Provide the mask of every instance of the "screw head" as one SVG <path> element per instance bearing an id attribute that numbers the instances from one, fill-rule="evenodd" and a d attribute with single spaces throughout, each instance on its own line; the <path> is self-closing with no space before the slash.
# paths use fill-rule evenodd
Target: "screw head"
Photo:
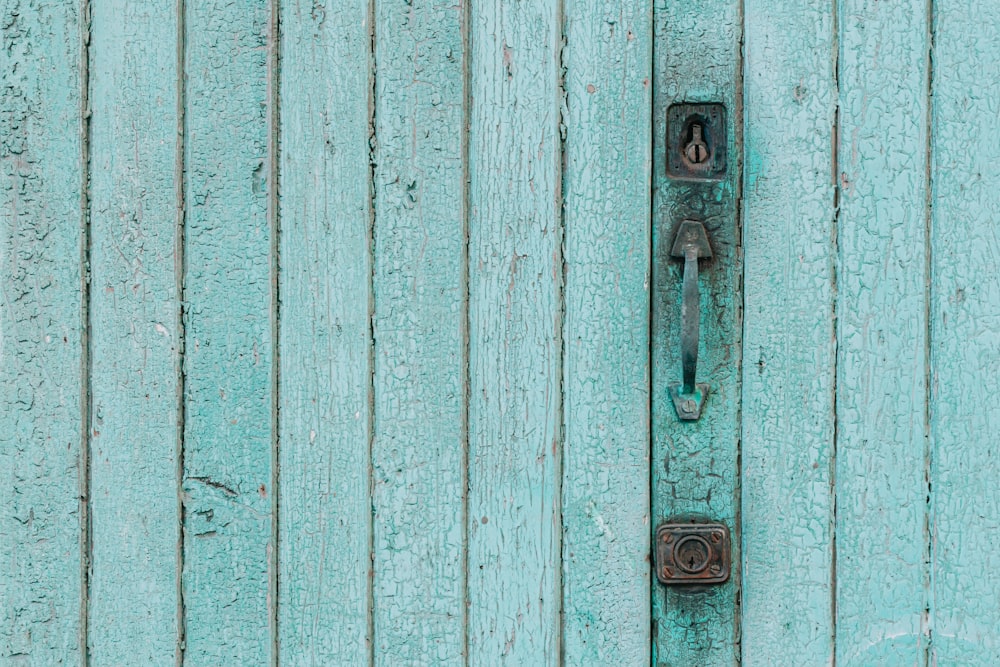
<path id="1" fill-rule="evenodd" d="M 669 578 L 673 576 L 673 570 L 669 567 L 665 566 L 661 568 L 661 574 L 663 578 Z"/>
<path id="2" fill-rule="evenodd" d="M 689 413 L 694 413 L 697 407 L 695 401 L 692 399 L 686 399 L 683 404 L 684 410 Z"/>

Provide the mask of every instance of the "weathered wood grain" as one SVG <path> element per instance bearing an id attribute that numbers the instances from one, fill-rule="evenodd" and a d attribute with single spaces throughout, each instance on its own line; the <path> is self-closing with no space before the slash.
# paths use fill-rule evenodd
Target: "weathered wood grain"
<path id="1" fill-rule="evenodd" d="M 565 307 L 564 352 L 565 440 L 563 458 L 563 659 L 566 664 L 648 665 L 650 652 L 649 483 L 649 233 L 651 146 L 650 130 L 652 27 L 649 1 L 570 0 L 564 5 L 565 47 L 563 54 L 566 96 L 564 166 L 565 264 Z"/>
<path id="2" fill-rule="evenodd" d="M 788 2 L 757 0 L 591 0 L 430 3 L 426 0 L 170 2 L 0 0 L 0 663 L 13 665 L 340 664 L 569 665 L 998 664 L 1000 591 L 994 580 L 1000 409 L 1000 234 L 998 98 L 988 65 L 1000 49 L 1000 9 L 983 0 Z M 735 529 L 733 581 L 698 593 L 650 585 L 649 534 L 662 519 L 681 516 L 723 520 Z M 677 221 L 705 218 L 716 256 L 702 264 L 701 379 L 713 387 L 701 422 L 678 423 L 666 386 L 679 378 L 680 264 L 668 256 Z M 701 186 L 666 176 L 665 116 L 671 103 L 718 101 L 729 110 L 729 169 L 723 181 Z M 281 12 L 281 89 L 274 84 L 276 13 Z"/>
<path id="3" fill-rule="evenodd" d="M 1000 523 L 1000 494 L 996 493 L 1000 472 L 1000 313 L 1000 187 L 1000 119 L 997 114 L 1000 84 L 994 72 L 1000 48 L 1000 4 L 973 0 L 942 0 L 935 2 L 934 21 L 932 156 L 933 215 L 930 242 L 933 251 L 931 271 L 931 403 L 933 517 L 932 528 L 932 664 L 982 666 L 1000 664 L 1000 580 L 995 576 L 1000 563 L 997 536 Z"/>
<path id="4" fill-rule="evenodd" d="M 0 4 L 0 310 L 0 663 L 7 665 L 48 665 L 81 663 L 83 575 L 86 554 L 82 551 L 86 486 L 83 441 L 85 398 L 83 351 L 85 341 L 81 259 L 84 217 L 81 207 L 82 165 L 83 29 L 77 4 L 6 0 Z"/>
<path id="5" fill-rule="evenodd" d="M 561 189 L 559 61 L 561 29 L 557 3 L 502 1 L 471 5 L 471 116 L 469 130 L 470 218 L 469 562 L 469 648 L 471 665 L 550 665 L 559 660 L 560 564 L 560 481 L 562 261 L 560 207 Z"/>
<path id="6" fill-rule="evenodd" d="M 175 665 L 180 651 L 178 573 L 180 546 L 179 458 L 180 454 L 180 359 L 183 335 L 179 303 L 181 209 L 179 200 L 178 23 L 176 2 L 163 0 L 135 3 L 122 0 L 93 0 L 91 43 L 91 222 L 91 325 L 92 375 L 91 456 L 92 572 L 90 591 L 90 664 L 95 667 L 132 664 Z"/>
<path id="7" fill-rule="evenodd" d="M 742 663 L 745 667 L 782 664 L 828 665 L 833 658 L 832 579 L 834 504 L 832 490 L 834 422 L 834 281 L 835 225 L 833 155 L 836 98 L 834 72 L 835 51 L 833 7 L 828 4 L 776 3 L 765 0 L 745 1 L 745 63 L 744 82 L 745 136 L 744 221 L 745 264 L 742 453 L 743 592 Z"/>
<path id="8" fill-rule="evenodd" d="M 375 38 L 377 71 L 375 103 L 377 145 L 375 179 L 375 433 L 373 445 L 374 505 L 374 610 L 375 664 L 464 665 L 466 604 L 465 587 L 466 324 L 465 133 L 465 91 L 464 6 L 417 0 L 382 0 L 376 4 Z"/>
<path id="9" fill-rule="evenodd" d="M 372 373 L 371 301 L 371 174 L 370 159 L 371 27 L 368 1 L 289 0 L 281 5 L 280 146 L 279 361 L 279 566 L 278 607 L 279 663 L 364 665 L 370 662 L 371 553 L 372 507 L 370 492 Z"/>
<path id="10" fill-rule="evenodd" d="M 267 215 L 268 165 L 267 118 L 267 39 L 269 8 L 267 0 L 243 0 L 239 2 L 193 2 L 185 4 L 185 195 L 187 206 L 185 233 L 185 290 L 184 531 L 183 586 L 185 618 L 185 665 L 265 665 L 271 662 L 268 595 L 269 552 L 273 546 L 271 512 L 271 448 L 272 440 L 271 231 Z"/>
<path id="11" fill-rule="evenodd" d="M 740 171 L 740 3 L 733 0 L 659 0 L 655 6 L 653 135 L 654 147 L 652 258 L 652 438 L 653 529 L 667 519 L 696 517 L 728 524 L 734 537 L 733 574 L 726 584 L 693 591 L 653 585 L 654 646 L 653 665 L 731 665 L 737 657 L 739 568 L 738 511 L 740 320 L 741 262 L 737 205 Z M 686 217 L 706 223 L 714 258 L 700 263 L 701 339 L 697 381 L 710 384 L 710 393 L 699 422 L 679 422 L 667 385 L 681 380 L 681 296 L 682 264 L 670 256 L 677 226 Z M 728 141 L 728 167 L 723 179 L 711 182 L 683 181 L 666 176 L 669 147 L 665 144 L 669 106 L 685 101 L 725 104 Z"/>
<path id="12" fill-rule="evenodd" d="M 841 0 L 838 6 L 839 44 L 839 125 L 837 155 L 839 189 L 837 297 L 836 588 L 836 665 L 925 665 L 927 643 L 925 617 L 927 602 L 926 468 L 927 284 L 927 157 L 929 16 L 906 1 Z"/>

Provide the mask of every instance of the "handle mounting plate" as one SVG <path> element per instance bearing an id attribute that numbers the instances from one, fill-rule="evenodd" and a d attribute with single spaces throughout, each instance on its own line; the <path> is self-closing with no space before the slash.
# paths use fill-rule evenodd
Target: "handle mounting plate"
<path id="1" fill-rule="evenodd" d="M 701 222 L 694 220 L 683 220 L 678 228 L 671 252 L 672 258 L 685 259 L 688 251 L 694 251 L 696 258 L 712 258 L 712 252 L 705 227 Z"/>
<path id="2" fill-rule="evenodd" d="M 678 416 L 681 421 L 696 421 L 700 418 L 703 407 L 709 391 L 709 385 L 705 383 L 696 383 L 694 392 L 684 393 L 681 383 L 670 383 L 669 392 Z"/>

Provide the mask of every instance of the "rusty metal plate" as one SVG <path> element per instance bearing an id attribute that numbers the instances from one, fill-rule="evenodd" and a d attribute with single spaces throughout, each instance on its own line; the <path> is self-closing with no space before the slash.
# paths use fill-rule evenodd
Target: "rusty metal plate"
<path id="1" fill-rule="evenodd" d="M 720 104 L 676 104 L 668 108 L 666 147 L 668 151 L 667 168 L 668 175 L 675 178 L 702 180 L 718 180 L 725 176 L 727 164 L 726 108 Z"/>
<path id="2" fill-rule="evenodd" d="M 656 530 L 655 560 L 657 577 L 662 584 L 713 584 L 726 582 L 730 575 L 731 546 L 730 533 L 727 525 L 716 523 L 665 523 Z"/>

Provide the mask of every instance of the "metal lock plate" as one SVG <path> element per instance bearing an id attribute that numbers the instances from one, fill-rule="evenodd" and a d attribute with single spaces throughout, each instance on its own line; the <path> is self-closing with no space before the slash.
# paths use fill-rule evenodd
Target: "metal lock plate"
<path id="1" fill-rule="evenodd" d="M 712 584 L 726 582 L 730 575 L 731 544 L 729 530 L 724 524 L 668 523 L 660 526 L 656 532 L 655 560 L 657 577 L 662 584 Z"/>
<path id="2" fill-rule="evenodd" d="M 722 104 L 675 104 L 668 108 L 666 147 L 668 151 L 667 167 L 668 175 L 676 178 L 706 180 L 719 180 L 725 175 L 727 163 L 726 111 Z"/>

